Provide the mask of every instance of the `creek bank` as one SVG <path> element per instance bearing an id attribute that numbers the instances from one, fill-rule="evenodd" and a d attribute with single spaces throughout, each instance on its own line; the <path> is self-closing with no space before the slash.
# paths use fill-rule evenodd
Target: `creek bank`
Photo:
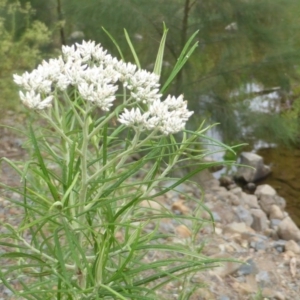
<path id="1" fill-rule="evenodd" d="M 233 183 L 226 188 L 220 185 L 220 181 L 213 177 L 209 171 L 203 171 L 193 178 L 203 189 L 199 196 L 203 198 L 204 205 L 210 209 L 214 218 L 215 230 L 209 223 L 201 228 L 199 235 L 199 241 L 206 242 L 202 253 L 211 258 L 237 259 L 241 262 L 230 261 L 223 263 L 218 267 L 198 274 L 193 278 L 194 281 L 206 284 L 206 289 L 202 289 L 189 299 L 225 299 L 234 300 L 247 299 L 252 300 L 255 296 L 260 295 L 267 299 L 281 300 L 298 299 L 300 288 L 300 276 L 298 268 L 300 263 L 300 231 L 288 214 L 285 210 L 285 200 L 277 194 L 275 190 L 269 185 L 265 184 L 257 186 L 254 194 L 248 194 Z M 172 191 L 156 201 L 176 214 L 184 215 L 193 211 L 192 204 Z M 170 222 L 161 223 L 161 232 L 173 232 L 176 236 L 171 242 L 182 243 L 190 237 L 191 233 L 188 222 L 184 225 L 177 225 Z M 178 295 L 173 294 L 173 298 L 166 294 L 167 290 L 177 290 L 171 282 L 167 289 L 159 295 L 167 299 L 177 299 Z M 192 190 L 188 184 L 184 183 L 179 188 L 188 192 L 196 194 L 200 191 Z M 204 211 L 201 218 L 209 220 L 210 216 Z"/>

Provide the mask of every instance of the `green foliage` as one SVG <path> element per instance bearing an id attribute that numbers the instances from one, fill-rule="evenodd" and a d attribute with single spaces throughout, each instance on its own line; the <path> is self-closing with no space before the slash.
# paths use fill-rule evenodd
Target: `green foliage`
<path id="1" fill-rule="evenodd" d="M 67 37 L 75 30 L 83 31 L 86 39 L 95 39 L 109 48 L 110 42 L 101 30 L 102 25 L 119 39 L 121 45 L 127 42 L 122 36 L 121 28 L 125 27 L 131 35 L 135 37 L 134 43 L 139 52 L 143 54 L 140 58 L 143 65 L 151 67 L 149 58 L 153 56 L 153 48 L 149 43 L 145 44 L 143 40 L 152 41 L 156 46 L 162 34 L 161 24 L 164 20 L 170 29 L 169 39 L 166 44 L 166 51 L 164 59 L 164 65 L 174 65 L 189 35 L 196 31 L 200 30 L 197 36 L 199 45 L 195 55 L 190 59 L 184 71 L 180 73 L 171 89 L 177 93 L 184 87 L 185 95 L 192 100 L 192 107 L 203 115 L 223 124 L 219 128 L 222 132 L 225 141 L 242 140 L 244 135 L 240 128 L 250 125 L 236 120 L 236 114 L 243 113 L 244 107 L 239 104 L 246 99 L 252 99 L 242 87 L 252 82 L 263 88 L 279 87 L 284 92 L 289 92 L 292 82 L 298 75 L 295 71 L 295 67 L 300 61 L 299 45 L 300 37 L 299 33 L 300 25 L 299 18 L 300 8 L 297 0 L 248 1 L 232 0 L 221 1 L 217 0 L 208 1 L 170 0 L 163 1 L 130 0 L 100 1 L 94 0 L 87 2 L 82 0 L 74 1 L 62 1 L 66 23 L 65 29 Z M 280 125 L 276 130 L 272 130 L 276 135 L 276 140 L 286 142 L 291 139 L 295 139 L 294 130 Z M 269 137 L 269 132 L 264 123 L 255 123 L 260 129 L 260 136 Z M 267 117 L 272 124 L 278 124 L 278 116 L 282 124 L 286 120 L 279 115 L 272 114 Z M 249 119 L 253 119 L 257 116 L 247 111 Z M 130 57 L 130 53 L 125 51 L 126 60 Z M 263 122 L 263 118 L 257 118 Z"/>
<path id="2" fill-rule="evenodd" d="M 285 143 L 298 139 L 294 129 L 281 125 L 275 130 L 267 128 L 263 118 L 258 117 L 254 128 L 249 121 L 257 117 L 251 110 L 245 112 L 247 105 L 240 105 L 246 100 L 254 100 L 246 89 L 247 84 L 254 84 L 263 90 L 279 86 L 282 94 L 287 94 L 293 90 L 294 83 L 300 78 L 297 68 L 300 62 L 300 23 L 299 19 L 300 11 L 298 0 L 253 0 L 249 1 L 229 0 L 194 1 L 190 0 L 99 0 L 75 0 L 51 0 L 47 1 L 31 0 L 30 4 L 38 11 L 34 18 L 43 22 L 54 32 L 53 46 L 57 47 L 61 43 L 81 42 L 82 38 L 98 41 L 114 55 L 118 55 L 118 50 L 113 47 L 113 43 L 103 28 L 112 34 L 118 41 L 126 61 L 135 61 L 132 52 L 127 46 L 128 41 L 122 32 L 125 27 L 131 38 L 130 42 L 139 54 L 139 63 L 153 71 L 152 59 L 163 34 L 161 23 L 165 22 L 170 29 L 169 38 L 165 45 L 162 78 L 166 78 L 171 72 L 170 67 L 175 64 L 188 37 L 198 30 L 198 48 L 169 90 L 177 94 L 184 88 L 186 97 L 191 100 L 191 105 L 201 119 L 208 118 L 213 121 L 223 124 L 219 128 L 225 142 L 246 139 L 242 128 L 250 126 L 254 136 L 257 132 L 261 138 L 269 138 L 270 129 L 275 135 L 275 140 Z M 285 122 L 285 114 L 278 113 L 266 116 L 271 124 L 281 124 Z M 19 1 L 25 5 L 26 0 Z"/>
<path id="3" fill-rule="evenodd" d="M 0 34 L 1 38 L 0 49 L 0 57 L 2 58 L 0 61 L 0 102 L 3 112 L 6 109 L 14 109 L 16 105 L 17 95 L 16 89 L 11 77 L 13 73 L 30 69 L 34 67 L 38 61 L 40 61 L 43 55 L 41 49 L 50 42 L 50 33 L 46 26 L 40 20 L 31 21 L 31 17 L 33 16 L 35 11 L 32 9 L 29 3 L 23 6 L 17 1 L 0 0 Z"/>

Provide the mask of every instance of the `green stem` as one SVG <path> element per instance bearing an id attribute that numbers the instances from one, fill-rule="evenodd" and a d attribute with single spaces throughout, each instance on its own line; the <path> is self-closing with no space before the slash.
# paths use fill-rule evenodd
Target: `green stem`
<path id="1" fill-rule="evenodd" d="M 128 104 L 131 100 L 133 98 L 129 97 L 122 105 L 120 105 L 104 119 L 98 126 L 93 129 L 89 135 L 89 138 L 93 137 L 94 135 L 98 134 L 98 132 L 102 129 L 104 125 L 108 123 L 113 117 L 118 116 L 119 112 L 125 107 L 130 105 Z M 133 103 L 129 104 L 132 105 L 133 105 L 137 103 L 135 102 Z"/>
<path id="2" fill-rule="evenodd" d="M 41 251 L 37 249 L 31 245 L 24 239 L 20 236 L 18 234 L 18 239 L 28 248 L 33 252 L 38 254 L 40 255 L 47 260 L 53 263 L 58 264 L 58 260 L 57 260 Z M 65 267 L 70 270 L 76 270 L 78 266 L 66 264 Z"/>
<path id="3" fill-rule="evenodd" d="M 79 224 L 81 227 L 84 223 L 84 216 L 83 212 L 86 199 L 88 184 L 88 172 L 87 161 L 88 153 L 89 131 L 89 121 L 90 107 L 88 102 L 86 112 L 84 117 L 84 121 L 82 130 L 83 134 L 82 139 L 83 139 L 81 149 L 81 184 L 79 194 L 79 205 L 78 210 L 79 220 Z M 79 245 L 82 246 L 83 233 L 81 230 L 79 233 Z"/>
<path id="4" fill-rule="evenodd" d="M 62 138 L 70 144 L 74 143 L 73 142 L 69 137 L 65 135 L 65 134 L 60 128 L 52 119 L 45 111 L 42 111 L 41 114 L 50 124 Z M 76 149 L 76 152 L 80 155 L 82 155 L 81 151 L 78 149 Z"/>
<path id="5" fill-rule="evenodd" d="M 126 161 L 128 159 L 129 155 L 136 152 L 136 150 L 143 146 L 146 142 L 152 138 L 158 132 L 155 130 L 150 134 L 143 140 L 139 143 L 137 143 L 139 139 L 140 134 L 138 131 L 132 141 L 132 146 L 128 149 L 126 151 L 122 152 L 112 159 L 104 166 L 96 172 L 90 177 L 89 178 L 88 183 L 92 182 L 95 179 L 101 175 L 101 174 L 118 161 L 119 161 L 114 172 L 117 173 L 118 169 L 120 169 Z M 93 200 L 85 206 L 84 211 L 86 212 L 91 209 L 94 204 L 99 200 L 99 198 L 105 189 L 107 184 L 103 184 L 99 189 Z"/>

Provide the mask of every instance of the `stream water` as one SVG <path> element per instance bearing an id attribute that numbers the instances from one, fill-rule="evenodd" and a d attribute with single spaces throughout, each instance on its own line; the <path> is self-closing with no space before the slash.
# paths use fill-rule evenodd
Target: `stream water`
<path id="1" fill-rule="evenodd" d="M 277 192 L 281 196 L 286 199 L 287 205 L 286 210 L 297 225 L 300 227 L 300 149 L 292 149 L 280 147 L 276 147 L 272 148 L 263 148 L 258 150 L 257 154 L 261 155 L 264 159 L 265 164 L 271 165 L 272 172 L 267 178 L 259 183 L 266 183 L 271 185 Z"/>
<path id="2" fill-rule="evenodd" d="M 256 184 L 269 184 L 276 190 L 278 194 L 286 200 L 287 205 L 286 210 L 297 225 L 300 227 L 300 148 L 296 149 L 280 147 L 275 144 L 268 144 L 261 141 L 255 141 L 250 148 L 245 151 L 253 151 L 264 158 L 264 163 L 271 166 L 272 173 L 265 179 Z M 271 109 L 274 112 L 280 112 L 280 98 L 276 92 L 273 92 L 266 95 L 256 97 L 246 101 L 251 101 L 250 109 L 268 113 Z M 214 128 L 208 132 L 208 136 L 222 142 L 222 136 Z M 220 152 L 212 155 L 212 158 L 217 161 L 221 161 L 223 158 L 224 152 Z M 259 91 L 259 87 L 255 85 L 252 85 L 246 88 L 256 91 Z M 224 170 L 222 170 L 215 174 L 216 177 L 220 177 Z M 209 146 L 210 150 L 214 151 L 218 148 Z"/>

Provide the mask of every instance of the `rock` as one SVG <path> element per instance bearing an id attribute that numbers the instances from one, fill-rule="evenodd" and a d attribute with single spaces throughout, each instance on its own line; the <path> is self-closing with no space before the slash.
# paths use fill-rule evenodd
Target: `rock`
<path id="1" fill-rule="evenodd" d="M 247 263 L 242 264 L 238 270 L 236 272 L 238 276 L 243 276 L 252 274 L 256 274 L 258 271 L 257 267 L 255 263 L 252 259 L 249 259 L 245 262 Z"/>
<path id="2" fill-rule="evenodd" d="M 259 271 L 259 272 L 255 277 L 257 282 L 258 282 L 262 285 L 264 286 L 268 284 L 270 281 L 270 277 L 268 272 L 266 271 Z"/>
<path id="3" fill-rule="evenodd" d="M 220 219 L 220 222 L 223 224 L 228 224 L 233 222 L 238 221 L 238 219 L 233 210 L 231 205 L 228 204 L 223 202 L 216 202 L 218 203 L 214 203 L 213 206 L 207 206 L 212 212 L 217 213 Z"/>
<path id="4" fill-rule="evenodd" d="M 278 219 L 270 219 L 270 226 L 272 229 L 276 229 L 277 231 L 278 227 L 278 226 L 282 220 Z"/>
<path id="5" fill-rule="evenodd" d="M 140 206 L 141 206 L 148 209 L 147 212 L 152 210 L 153 212 L 157 212 L 162 210 L 162 205 L 156 202 L 157 201 L 149 200 L 143 200 L 142 202 L 141 200 Z"/>
<path id="6" fill-rule="evenodd" d="M 232 189 L 229 191 L 238 197 L 241 198 L 242 196 L 243 191 L 242 190 L 240 187 L 236 187 Z"/>
<path id="7" fill-rule="evenodd" d="M 218 222 L 219 223 L 222 221 L 221 218 L 217 212 L 212 212 L 214 222 Z"/>
<path id="8" fill-rule="evenodd" d="M 244 187 L 244 191 L 245 190 L 250 193 L 254 193 L 256 188 L 256 184 L 251 182 L 247 183 Z"/>
<path id="9" fill-rule="evenodd" d="M 180 238 L 187 238 L 191 237 L 192 234 L 190 230 L 184 225 L 180 225 L 176 227 L 175 230 L 176 235 Z"/>
<path id="10" fill-rule="evenodd" d="M 174 203 L 173 203 L 172 207 L 172 211 L 176 214 L 178 215 L 182 214 L 185 215 L 189 214 L 190 211 L 188 207 L 185 205 L 183 200 L 179 200 Z"/>
<path id="11" fill-rule="evenodd" d="M 262 250 L 266 250 L 268 246 L 267 242 L 266 241 L 262 239 L 258 239 L 257 241 L 254 240 L 250 242 L 250 248 L 252 248 L 256 250 L 257 251 Z"/>
<path id="12" fill-rule="evenodd" d="M 258 186 L 255 192 L 255 194 L 258 198 L 259 199 L 259 203 L 262 209 L 268 214 L 270 213 L 271 206 L 274 204 L 276 204 L 275 201 L 276 191 L 270 186 L 266 184 L 264 185 L 262 185 Z"/>
<path id="13" fill-rule="evenodd" d="M 222 189 L 218 190 L 217 191 L 216 196 L 218 200 L 226 203 L 231 203 L 230 198 L 232 194 L 224 188 L 222 186 Z"/>
<path id="14" fill-rule="evenodd" d="M 264 195 L 275 196 L 276 194 L 276 193 L 275 189 L 271 187 L 271 186 L 267 184 L 262 184 L 264 185 L 259 185 L 256 190 L 255 193 L 256 196 L 260 199 L 261 196 Z"/>
<path id="15" fill-rule="evenodd" d="M 284 219 L 284 214 L 280 208 L 280 207 L 274 204 L 270 207 L 269 216 L 269 218 L 272 219 L 276 219 L 280 220 Z"/>
<path id="16" fill-rule="evenodd" d="M 279 292 L 276 292 L 274 296 L 275 300 L 285 300 L 286 299 L 283 293 Z"/>
<path id="17" fill-rule="evenodd" d="M 282 240 L 278 240 L 273 243 L 273 247 L 280 253 L 284 252 L 285 250 L 285 246 L 287 242 L 288 241 Z"/>
<path id="18" fill-rule="evenodd" d="M 241 204 L 240 198 L 236 195 L 234 194 L 230 194 L 229 192 L 228 198 L 230 202 L 232 205 L 237 206 Z"/>
<path id="19" fill-rule="evenodd" d="M 285 247 L 285 251 L 291 251 L 295 253 L 296 254 L 300 254 L 300 247 L 294 240 L 290 240 L 286 242 Z"/>
<path id="20" fill-rule="evenodd" d="M 250 212 L 242 206 L 240 205 L 233 209 L 238 217 L 239 221 L 244 222 L 247 226 L 251 226 L 253 222 L 253 218 Z"/>
<path id="21" fill-rule="evenodd" d="M 264 165 L 262 157 L 256 154 L 249 152 L 242 152 L 240 156 L 240 163 L 250 167 L 239 167 L 236 175 L 238 179 L 241 179 L 246 181 L 247 182 L 254 182 L 267 176 L 271 172 L 269 167 L 265 165 Z"/>
<path id="22" fill-rule="evenodd" d="M 255 233 L 255 231 L 244 223 L 245 222 L 234 222 L 232 223 L 227 225 L 224 229 L 224 233 L 240 233 L 238 234 L 245 233 Z"/>
<path id="23" fill-rule="evenodd" d="M 259 206 L 257 197 L 255 195 L 245 194 L 247 193 L 242 193 L 242 197 L 244 204 L 250 208 L 260 208 Z"/>
<path id="24" fill-rule="evenodd" d="M 278 233 L 279 237 L 285 240 L 291 240 L 300 241 L 300 231 L 299 229 L 290 217 L 287 217 L 281 221 L 278 226 Z"/>
<path id="25" fill-rule="evenodd" d="M 219 266 L 210 270 L 210 273 L 219 276 L 224 277 L 226 276 L 234 273 L 238 270 L 241 265 L 240 263 L 231 261 L 230 260 L 230 256 L 231 255 L 223 253 L 225 254 L 219 254 L 212 256 L 215 258 L 228 259 L 229 261 L 225 261 Z M 212 298 L 206 298 L 209 299 L 214 299 Z"/>
<path id="26" fill-rule="evenodd" d="M 283 210 L 285 209 L 286 205 L 286 200 L 283 198 L 277 195 L 275 197 L 275 203 Z"/>
<path id="27" fill-rule="evenodd" d="M 268 227 L 268 219 L 265 213 L 260 209 L 251 209 L 250 211 L 253 218 L 253 221 L 251 225 L 251 228 L 258 232 L 264 232 Z"/>
<path id="28" fill-rule="evenodd" d="M 221 186 L 228 188 L 230 185 L 234 184 L 234 180 L 229 176 L 221 176 L 219 180 Z"/>
<path id="29" fill-rule="evenodd" d="M 219 300 L 230 300 L 230 298 L 229 297 L 225 295 L 221 295 L 218 299 Z"/>

